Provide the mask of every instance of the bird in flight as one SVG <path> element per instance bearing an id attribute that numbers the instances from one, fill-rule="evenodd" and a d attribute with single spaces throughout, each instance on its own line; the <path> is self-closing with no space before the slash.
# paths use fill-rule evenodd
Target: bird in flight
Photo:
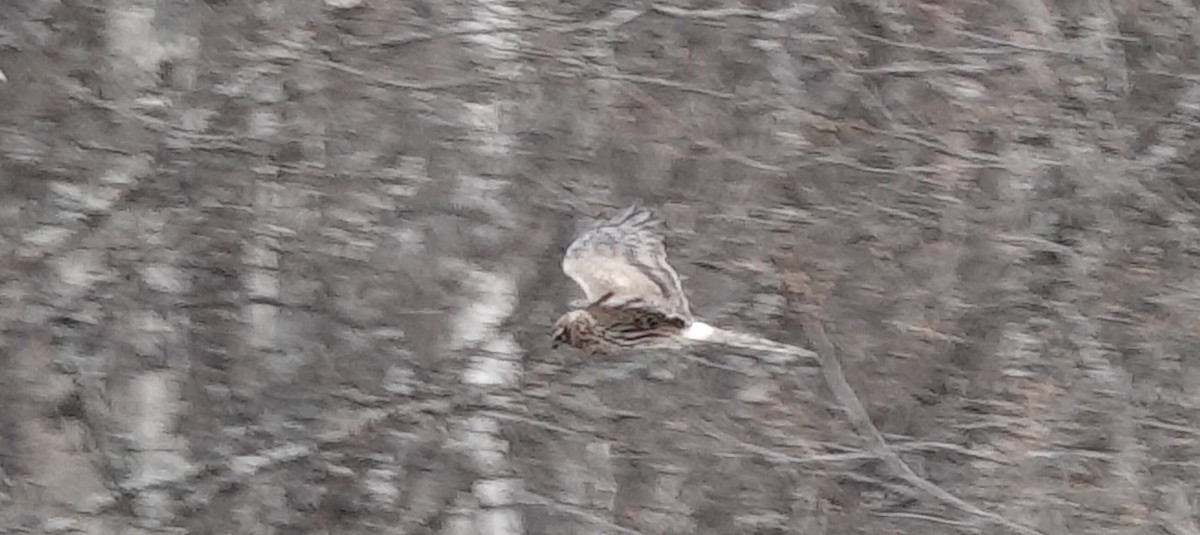
<path id="1" fill-rule="evenodd" d="M 695 342 L 720 344 L 758 351 L 808 354 L 806 350 L 759 337 L 718 328 L 696 320 L 693 316 L 677 272 L 668 262 L 660 227 L 662 223 L 647 209 L 634 205 L 590 226 L 567 248 L 562 264 L 563 272 L 578 284 L 585 294 L 586 300 L 572 302 L 572 309 L 555 322 L 552 332 L 554 348 L 566 344 L 592 354 L 607 355 L 638 349 L 680 348 Z"/>

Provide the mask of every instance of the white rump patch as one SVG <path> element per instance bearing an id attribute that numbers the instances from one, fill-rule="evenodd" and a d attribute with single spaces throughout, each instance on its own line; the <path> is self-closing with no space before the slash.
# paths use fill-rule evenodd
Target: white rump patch
<path id="1" fill-rule="evenodd" d="M 702 322 L 698 321 L 694 322 L 682 332 L 682 337 L 689 340 L 703 341 L 707 340 L 714 334 L 715 330 L 712 326 Z"/>

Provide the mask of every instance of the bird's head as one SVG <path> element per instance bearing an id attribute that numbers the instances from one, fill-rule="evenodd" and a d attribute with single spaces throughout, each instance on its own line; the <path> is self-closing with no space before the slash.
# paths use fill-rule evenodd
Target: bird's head
<path id="1" fill-rule="evenodd" d="M 562 315 L 555 323 L 552 330 L 552 347 L 556 349 L 563 344 L 578 347 L 580 340 L 579 335 L 592 329 L 595 325 L 595 319 L 587 310 L 573 310 Z"/>

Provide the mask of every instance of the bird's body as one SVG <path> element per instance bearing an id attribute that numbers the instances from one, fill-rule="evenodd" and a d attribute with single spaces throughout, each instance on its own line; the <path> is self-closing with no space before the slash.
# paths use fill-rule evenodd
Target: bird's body
<path id="1" fill-rule="evenodd" d="M 554 337 L 556 344 L 564 343 L 593 354 L 611 355 L 630 349 L 672 348 L 680 346 L 680 334 L 689 325 L 683 319 L 651 309 L 638 307 L 636 303 L 627 303 L 623 306 L 608 305 L 603 299 L 582 309 L 573 310 L 563 315 L 555 324 Z"/>
<path id="2" fill-rule="evenodd" d="M 609 354 L 632 348 L 677 347 L 679 335 L 693 320 L 688 302 L 676 271 L 668 262 L 662 237 L 657 229 L 662 223 L 643 207 L 631 206 L 612 217 L 598 222 L 584 232 L 568 247 L 562 263 L 563 271 L 581 287 L 587 299 L 586 304 L 562 316 L 554 326 L 555 343 L 565 343 L 592 353 Z"/>
<path id="3" fill-rule="evenodd" d="M 562 264 L 563 271 L 580 286 L 587 298 L 557 320 L 552 332 L 555 348 L 560 344 L 570 345 L 589 353 L 607 355 L 638 349 L 677 348 L 693 342 L 715 343 L 768 352 L 808 353 L 802 349 L 778 343 L 756 336 L 719 329 L 694 320 L 677 273 L 668 262 L 662 237 L 658 230 L 661 222 L 645 209 L 635 205 L 591 226 L 568 247 Z"/>

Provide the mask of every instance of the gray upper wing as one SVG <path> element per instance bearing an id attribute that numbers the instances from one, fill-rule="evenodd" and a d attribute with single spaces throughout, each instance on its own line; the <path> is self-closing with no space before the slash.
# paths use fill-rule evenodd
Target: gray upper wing
<path id="1" fill-rule="evenodd" d="M 647 209 L 634 205 L 607 219 L 599 221 L 584 232 L 568 247 L 562 265 L 563 271 L 582 288 L 589 301 L 595 301 L 608 294 L 612 294 L 606 302 L 616 304 L 639 300 L 645 305 L 660 308 L 665 312 L 691 318 L 689 305 L 676 272 L 668 262 L 660 230 L 661 222 Z"/>

